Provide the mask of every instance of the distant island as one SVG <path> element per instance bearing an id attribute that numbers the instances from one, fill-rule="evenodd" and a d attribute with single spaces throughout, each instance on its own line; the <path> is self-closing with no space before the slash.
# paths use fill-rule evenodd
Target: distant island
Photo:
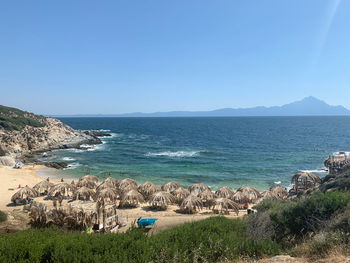
<path id="1" fill-rule="evenodd" d="M 233 117 L 256 116 L 343 116 L 350 115 L 350 110 L 349 110 L 342 106 L 332 106 L 323 101 L 311 96 L 302 100 L 280 106 L 267 107 L 261 106 L 250 108 L 226 108 L 209 111 L 176 111 L 164 112 L 144 113 L 140 112 L 121 114 L 103 114 L 59 115 L 55 115 L 55 117 Z"/>

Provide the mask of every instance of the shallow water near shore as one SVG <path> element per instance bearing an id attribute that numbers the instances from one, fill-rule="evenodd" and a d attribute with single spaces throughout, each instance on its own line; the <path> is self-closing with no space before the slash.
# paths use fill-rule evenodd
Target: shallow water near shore
<path id="1" fill-rule="evenodd" d="M 102 129 L 113 136 L 101 138 L 104 144 L 91 147 L 87 145 L 84 150 L 77 149 L 59 150 L 50 152 L 47 160 L 66 161 L 71 167 L 65 170 L 57 172 L 57 177 L 61 175 L 70 178 L 74 178 L 84 175 L 88 170 L 102 179 L 111 175 L 118 179 L 130 177 L 141 183 L 149 181 L 159 185 L 169 181 L 176 181 L 186 186 L 196 183 L 204 183 L 215 189 L 221 186 L 226 185 L 235 189 L 242 185 L 250 185 L 262 190 L 266 189 L 278 182 L 285 186 L 289 186 L 292 175 L 301 170 L 310 170 L 321 176 L 325 176 L 323 162 L 332 152 L 349 150 L 350 140 L 350 117 L 227 117 L 223 118 L 59 118 L 65 123 L 76 129 Z"/>

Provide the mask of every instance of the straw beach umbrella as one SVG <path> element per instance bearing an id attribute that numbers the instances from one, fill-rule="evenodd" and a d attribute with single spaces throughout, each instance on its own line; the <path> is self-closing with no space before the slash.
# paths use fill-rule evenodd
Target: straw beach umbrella
<path id="1" fill-rule="evenodd" d="M 130 178 L 126 178 L 121 180 L 118 182 L 118 187 L 122 192 L 124 187 L 125 189 L 125 187 L 130 185 L 135 186 L 136 189 L 138 186 L 136 181 Z"/>
<path id="2" fill-rule="evenodd" d="M 93 175 L 84 175 L 86 176 L 82 176 L 79 180 L 79 181 L 84 180 L 86 180 L 96 183 L 100 180 L 99 179 L 97 176 Z"/>
<path id="3" fill-rule="evenodd" d="M 221 187 L 214 193 L 219 197 L 226 198 L 230 199 L 233 195 L 234 193 L 229 187 L 225 186 Z"/>
<path id="4" fill-rule="evenodd" d="M 235 201 L 242 203 L 249 203 L 253 202 L 261 197 L 260 192 L 255 188 L 248 186 L 243 186 L 239 188 L 238 188 L 237 192 L 232 196 L 232 199 Z"/>
<path id="5" fill-rule="evenodd" d="M 238 192 L 235 192 L 233 196 L 230 199 L 238 203 L 243 204 L 243 203 L 247 203 L 249 202 L 249 198 L 246 195 L 246 194 L 240 191 L 236 191 Z"/>
<path id="6" fill-rule="evenodd" d="M 279 198 L 279 199 L 283 199 L 287 197 L 288 196 L 288 192 L 286 188 L 279 186 L 273 186 L 275 187 L 271 187 L 270 190 L 271 191 L 276 194 Z"/>
<path id="7" fill-rule="evenodd" d="M 279 199 L 278 195 L 271 191 L 267 190 L 268 191 L 264 191 L 261 195 L 260 200 L 279 200 L 280 198 Z"/>
<path id="8" fill-rule="evenodd" d="M 202 209 L 203 208 L 203 204 L 200 198 L 196 196 L 192 195 L 190 195 L 184 199 L 180 206 L 180 211 L 186 213 L 194 213 L 197 211 Z"/>
<path id="9" fill-rule="evenodd" d="M 143 198 L 142 194 L 141 194 L 136 190 L 130 190 L 122 196 L 122 200 L 120 202 L 120 207 L 135 207 L 140 203 L 144 202 L 144 198 Z"/>
<path id="10" fill-rule="evenodd" d="M 35 190 L 40 194 L 45 194 L 49 192 L 50 190 L 54 185 L 54 184 L 46 180 L 42 181 L 36 184 L 33 188 Z"/>
<path id="11" fill-rule="evenodd" d="M 131 185 L 127 185 L 122 188 L 121 187 L 118 191 L 120 195 L 123 195 L 128 192 L 132 190 L 138 191 L 137 185 L 136 187 L 134 184 L 129 184 Z"/>
<path id="12" fill-rule="evenodd" d="M 16 202 L 16 200 L 21 201 L 25 199 L 33 198 L 38 196 L 40 194 L 37 191 L 31 188 L 27 187 L 24 187 L 20 189 L 11 197 L 11 201 L 14 202 Z"/>
<path id="13" fill-rule="evenodd" d="M 189 187 L 189 192 L 190 190 L 191 194 L 197 195 L 197 196 L 202 192 L 206 190 L 207 190 L 211 191 L 209 187 L 205 185 L 201 184 L 194 184 Z"/>
<path id="14" fill-rule="evenodd" d="M 147 181 L 138 187 L 138 191 L 143 195 L 145 199 L 149 198 L 150 196 L 159 191 L 160 191 L 160 188 L 156 186 L 152 183 Z"/>
<path id="15" fill-rule="evenodd" d="M 239 210 L 239 205 L 233 201 L 229 199 L 225 198 L 215 198 L 213 202 L 214 207 L 212 208 L 221 210 L 221 212 L 224 210 L 229 211 L 227 210 L 232 209 L 238 216 Z"/>
<path id="16" fill-rule="evenodd" d="M 171 193 L 174 195 L 176 203 L 182 203 L 183 200 L 190 195 L 190 194 L 189 190 L 186 189 L 182 187 L 180 187 L 178 188 Z"/>
<path id="17" fill-rule="evenodd" d="M 86 187 L 88 188 L 95 189 L 97 185 L 96 184 L 96 183 L 90 180 L 87 179 L 83 179 L 81 180 L 77 183 L 77 187 Z"/>
<path id="18" fill-rule="evenodd" d="M 171 193 L 180 187 L 181 187 L 181 184 L 180 184 L 176 182 L 169 182 L 165 184 L 161 187 L 162 191 L 166 191 Z"/>
<path id="19" fill-rule="evenodd" d="M 213 193 L 213 192 L 209 190 L 204 190 L 206 191 L 201 192 L 198 196 L 202 201 L 205 207 L 209 207 L 211 204 L 211 203 L 216 197 L 215 193 Z"/>
<path id="20" fill-rule="evenodd" d="M 166 209 L 168 205 L 172 204 L 175 200 L 174 196 L 170 193 L 165 191 L 160 191 L 155 193 L 150 197 L 149 204 L 150 204 L 152 208 L 163 209 L 165 210 Z"/>
<path id="21" fill-rule="evenodd" d="M 104 202 L 102 203 L 114 203 L 117 199 L 118 195 L 116 191 L 117 190 L 115 190 L 111 188 L 106 188 L 99 191 L 97 191 L 96 195 L 96 199 L 102 201 Z"/>
<path id="22" fill-rule="evenodd" d="M 311 188 L 312 188 L 321 182 L 321 179 L 313 173 L 307 172 L 296 173 L 292 178 L 292 184 L 294 184 L 296 191 L 305 190 Z"/>
<path id="23" fill-rule="evenodd" d="M 50 192 L 49 192 L 51 196 L 59 195 L 64 196 L 73 196 L 74 192 L 77 190 L 75 186 L 71 184 L 65 183 L 61 183 L 54 185 L 50 190 Z"/>
<path id="24" fill-rule="evenodd" d="M 84 187 L 79 188 L 77 191 L 76 190 L 73 196 L 73 200 L 82 200 L 89 201 L 91 199 L 95 199 L 95 196 L 96 194 L 94 190 L 90 188 Z"/>
<path id="25" fill-rule="evenodd" d="M 105 181 L 102 183 L 98 186 L 97 185 L 96 191 L 100 191 L 104 189 L 112 189 L 116 191 L 117 189 L 117 187 L 112 184 L 112 183 L 108 181 Z"/>
<path id="26" fill-rule="evenodd" d="M 103 183 L 107 183 L 111 184 L 115 187 L 119 187 L 118 186 L 119 181 L 116 179 L 112 177 L 110 177 L 106 178 L 103 182 Z"/>

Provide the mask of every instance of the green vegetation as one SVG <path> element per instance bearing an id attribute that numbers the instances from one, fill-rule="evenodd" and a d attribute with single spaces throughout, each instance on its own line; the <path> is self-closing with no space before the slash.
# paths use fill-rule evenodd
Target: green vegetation
<path id="1" fill-rule="evenodd" d="M 5 212 L 1 211 L 0 212 L 0 222 L 3 222 L 7 220 L 7 216 Z"/>
<path id="2" fill-rule="evenodd" d="M 335 250 L 339 253 L 350 253 L 350 192 L 330 191 L 324 193 L 319 192 L 307 197 L 291 201 L 264 201 L 256 206 L 258 213 L 252 214 L 241 219 L 228 219 L 224 217 L 214 217 L 201 221 L 184 224 L 148 237 L 143 229 L 133 228 L 123 234 L 99 234 L 90 235 L 49 228 L 39 229 L 31 229 L 13 234 L 0 236 L 0 262 L 217 262 L 244 258 L 251 259 L 288 253 L 295 256 L 305 256 L 310 258 L 323 257 Z"/>
<path id="3" fill-rule="evenodd" d="M 299 256 L 302 255 L 309 257 L 323 257 L 333 250 L 342 253 L 349 253 L 350 235 L 350 192 L 346 191 L 342 192 L 338 191 L 331 191 L 324 193 L 315 193 L 309 197 L 300 199 L 293 201 L 278 202 L 274 201 L 264 201 L 257 206 L 258 213 L 247 218 L 247 232 L 249 237 L 271 239 L 281 245 L 283 249 L 288 251 L 293 255 Z"/>
<path id="4" fill-rule="evenodd" d="M 233 220 L 222 217 L 214 217 L 199 222 L 189 223 L 164 231 L 156 235 L 149 237 L 140 229 L 134 228 L 123 234 L 115 234 L 93 235 L 67 232 L 53 229 L 32 229 L 10 235 L 0 236 L 0 262 L 153 262 L 214 262 L 244 257 L 252 258 L 278 254 L 281 248 L 276 242 L 266 239 L 257 240 L 249 238 L 245 235 L 245 223 L 238 219 Z"/>
<path id="5" fill-rule="evenodd" d="M 27 125 L 34 127 L 42 127 L 46 125 L 43 123 L 44 117 L 23 111 L 19 110 L 19 109 L 7 107 L 0 105 L 0 127 L 4 128 L 6 130 L 15 130 L 19 131 L 21 130 Z"/>

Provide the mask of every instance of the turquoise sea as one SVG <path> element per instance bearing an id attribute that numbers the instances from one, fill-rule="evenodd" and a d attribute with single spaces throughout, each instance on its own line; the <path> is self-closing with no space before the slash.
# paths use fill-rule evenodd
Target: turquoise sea
<path id="1" fill-rule="evenodd" d="M 66 177 L 73 178 L 84 175 L 86 169 L 102 179 L 110 174 L 117 179 L 131 177 L 140 183 L 147 181 L 160 185 L 169 181 L 176 181 L 186 186 L 196 183 L 204 183 L 215 189 L 221 186 L 226 185 L 236 189 L 240 186 L 247 185 L 253 186 L 263 190 L 279 182 L 285 186 L 289 186 L 292 175 L 301 170 L 310 170 L 316 172 L 321 176 L 325 175 L 323 161 L 333 152 L 350 150 L 350 117 L 227 117 L 217 118 L 59 118 L 65 123 L 76 129 L 101 129 L 113 135 L 102 139 L 103 144 L 81 150 L 73 149 L 51 151 L 49 160 L 66 161 L 71 167 L 61 172 Z"/>

